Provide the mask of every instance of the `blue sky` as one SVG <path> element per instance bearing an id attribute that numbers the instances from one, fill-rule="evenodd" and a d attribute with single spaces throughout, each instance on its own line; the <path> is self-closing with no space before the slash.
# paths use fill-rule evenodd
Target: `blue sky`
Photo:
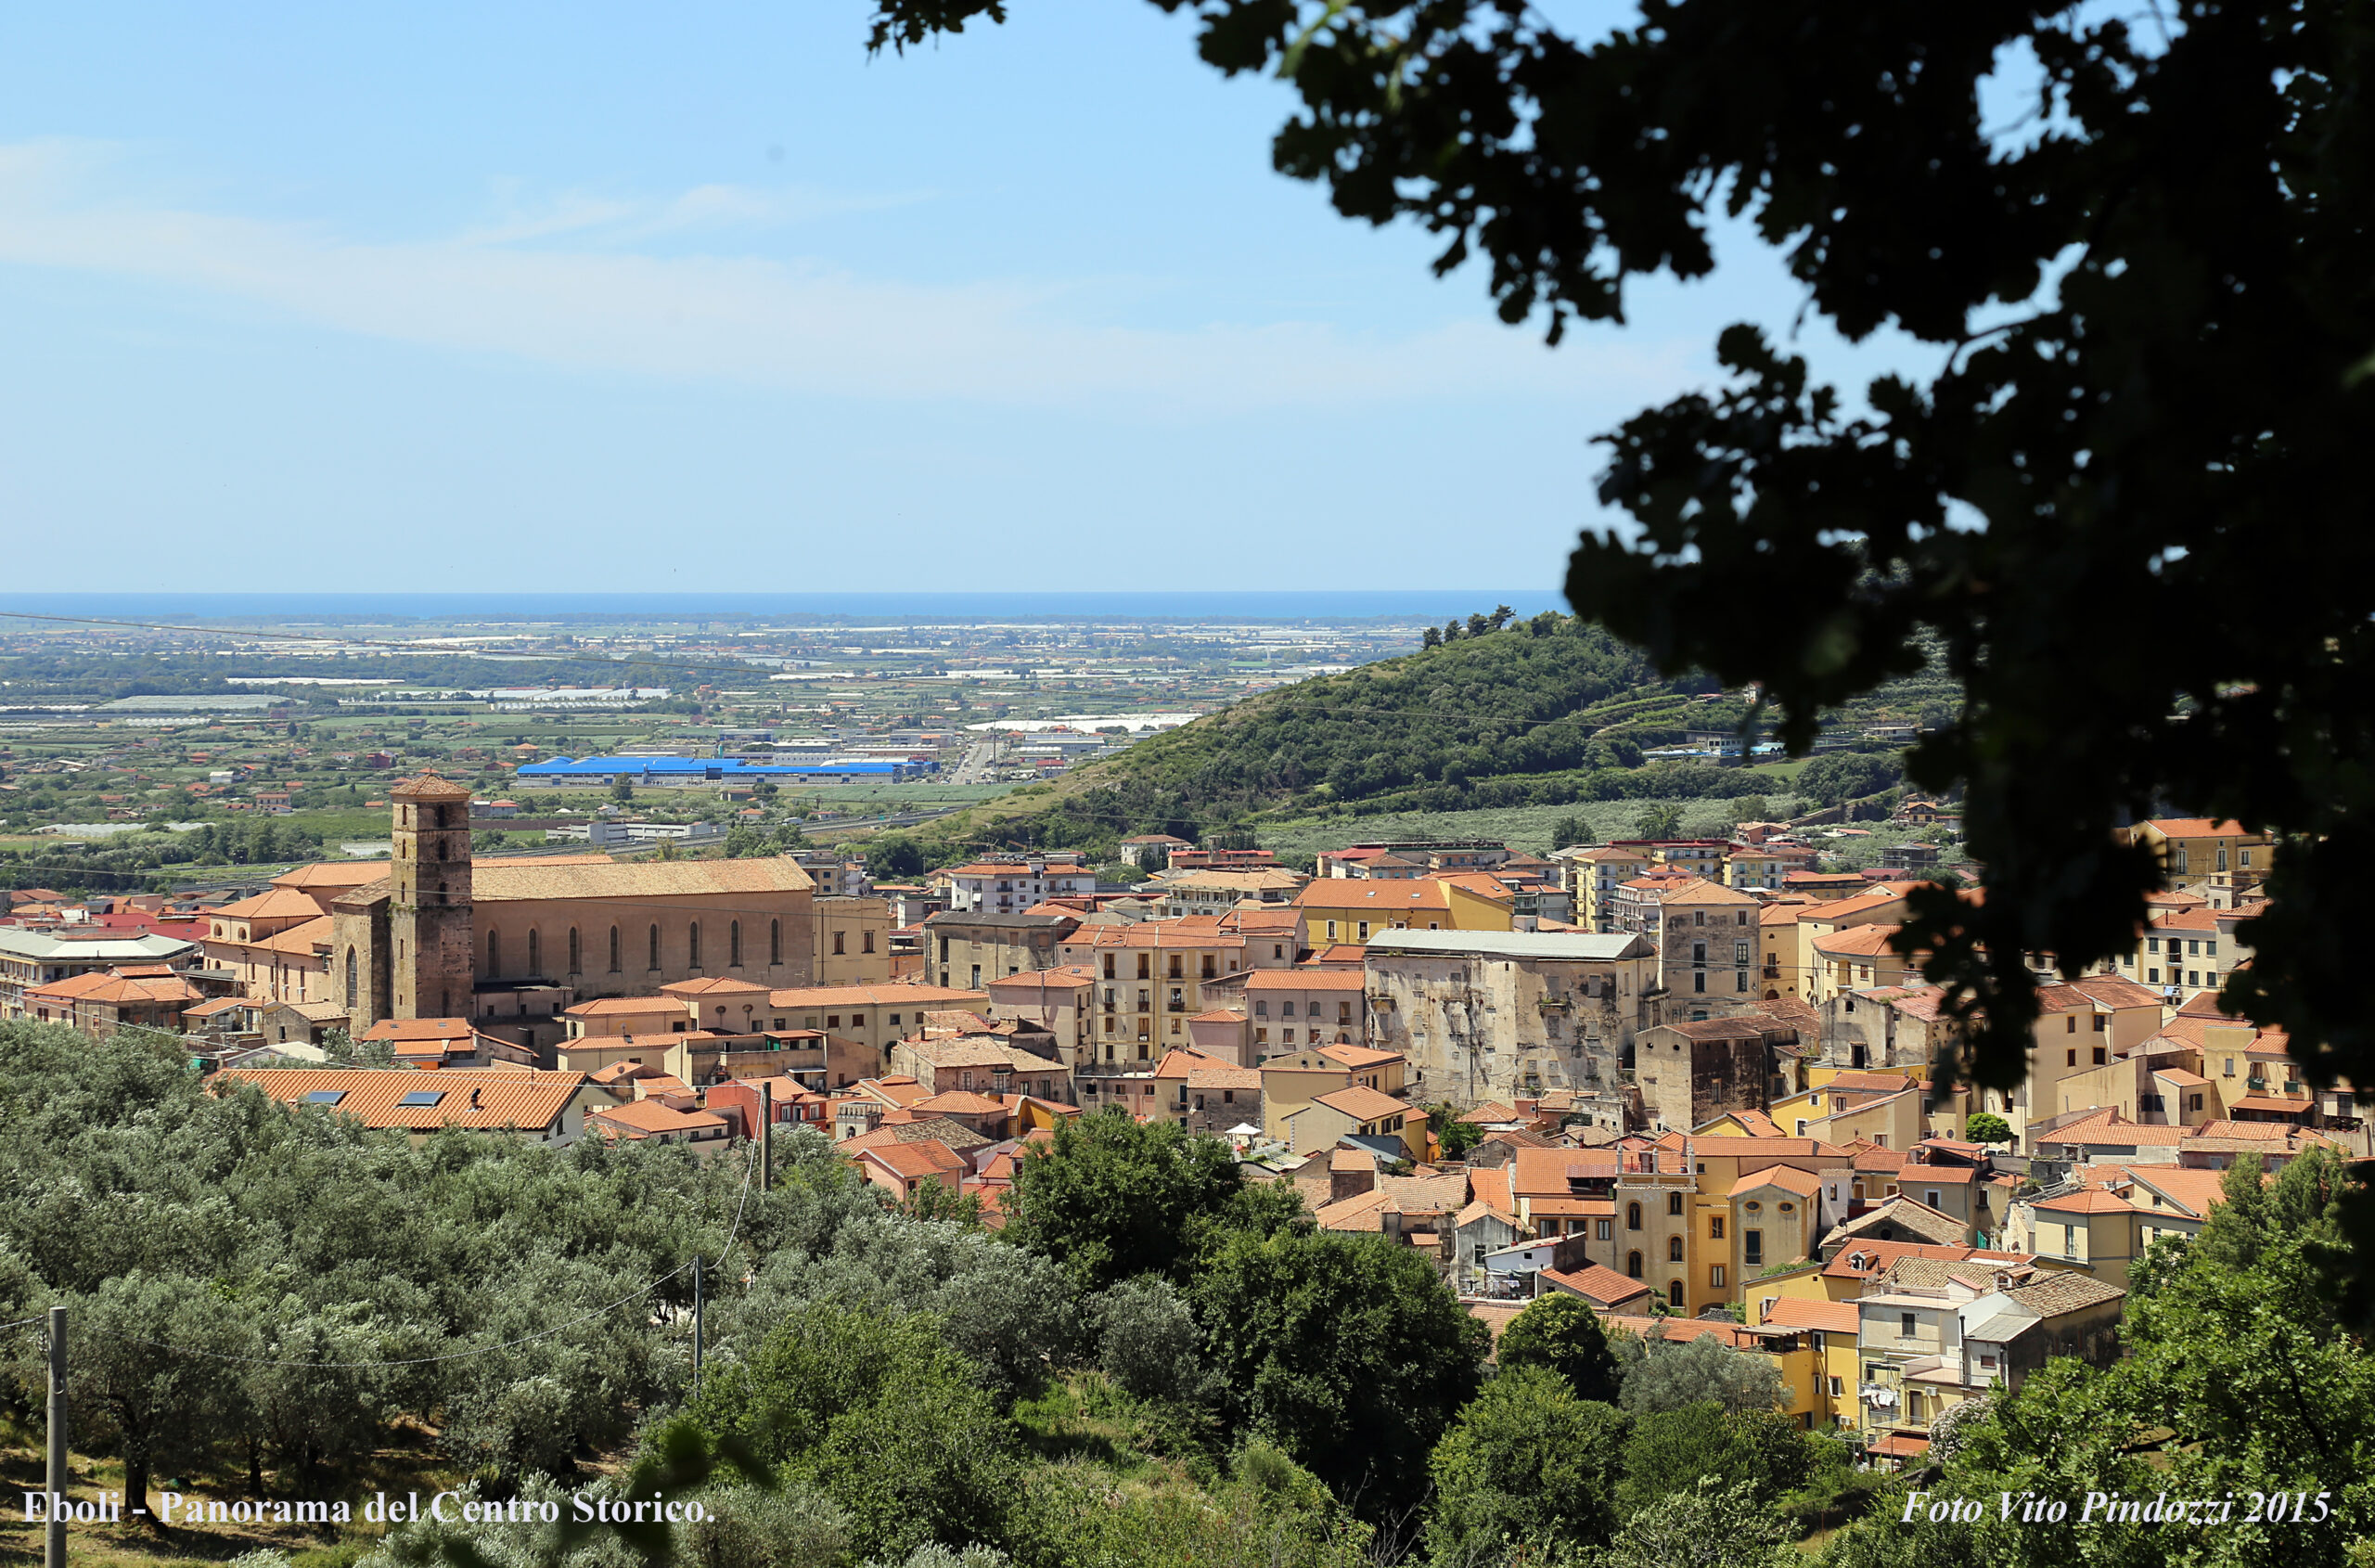
<path id="1" fill-rule="evenodd" d="M 1270 174 L 1267 142 L 1287 101 L 1277 83 L 1223 80 L 1195 60 L 1188 23 L 1124 0 L 1017 0 L 1015 19 L 900 58 L 864 55 L 865 0 L 778 0 L 768 6 L 14 6 L 0 19 L 0 497 L 16 590 L 725 591 L 1552 586 L 1592 506 L 1593 431 L 1705 378 L 1713 332 L 1734 318 L 1787 326 L 1798 297 L 1771 263 L 1746 253 L 1713 285 L 1642 287 L 1629 328 L 1584 330 L 1556 352 L 1495 320 L 1475 271 L 1433 280 L 1426 236 L 1345 224 L 1317 191 Z M 1817 344 L 1864 373 L 1894 349 Z"/>

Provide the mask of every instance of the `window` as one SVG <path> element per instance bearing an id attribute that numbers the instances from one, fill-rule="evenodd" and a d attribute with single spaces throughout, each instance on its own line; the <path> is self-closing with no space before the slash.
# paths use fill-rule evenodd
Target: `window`
<path id="1" fill-rule="evenodd" d="M 661 969 L 661 934 L 659 926 L 655 923 L 649 927 L 648 937 L 648 969 L 654 972 Z"/>
<path id="2" fill-rule="evenodd" d="M 346 959 L 345 992 L 345 1005 L 352 1010 L 357 1004 L 358 972 L 357 952 L 350 946 Z"/>
<path id="3" fill-rule="evenodd" d="M 342 1099 L 347 1091 L 343 1089 L 308 1090 L 303 1097 L 305 1103 L 334 1106 Z"/>
<path id="4" fill-rule="evenodd" d="M 1709 1272 L 1710 1278 L 1709 1281 L 1711 1288 L 1720 1290 L 1725 1288 L 1727 1283 L 1725 1265 L 1714 1265 L 1710 1266 Z"/>
<path id="5" fill-rule="evenodd" d="M 1711 1216 L 1709 1223 L 1710 1240 L 1720 1240 L 1724 1239 L 1725 1229 L 1725 1219 L 1720 1216 Z"/>
<path id="6" fill-rule="evenodd" d="M 1610 1219 L 1602 1218 L 1595 1221 L 1595 1240 L 1605 1241 L 1612 1240 L 1613 1222 Z"/>
<path id="7" fill-rule="evenodd" d="M 1151 975 L 1151 955 L 1141 953 L 1137 957 L 1136 979 L 1149 979 Z"/>
<path id="8" fill-rule="evenodd" d="M 770 952 L 770 966 L 779 966 L 782 962 L 781 925 L 779 919 L 771 919 L 769 932 Z"/>
<path id="9" fill-rule="evenodd" d="M 1936 1189 L 1926 1189 L 1924 1195 L 1924 1201 L 1927 1205 L 1933 1208 L 1938 1207 L 1940 1202 L 1940 1191 Z"/>
<path id="10" fill-rule="evenodd" d="M 2073 1068 L 2077 1065 L 2077 1051 L 2073 1048 L 2067 1051 L 2067 1066 Z"/>
<path id="11" fill-rule="evenodd" d="M 832 932 L 832 950 L 833 956 L 845 956 L 845 942 L 846 932 L 839 931 Z"/>
<path id="12" fill-rule="evenodd" d="M 1693 992 L 1698 993 L 1704 993 L 1706 989 L 1706 976 L 1703 970 L 1693 972 Z"/>
<path id="13" fill-rule="evenodd" d="M 1681 1215 L 1685 1211 L 1684 1196 L 1680 1191 L 1669 1192 L 1668 1204 L 1668 1215 Z"/>
<path id="14" fill-rule="evenodd" d="M 1743 1265 L 1747 1266 L 1763 1266 L 1761 1229 L 1749 1228 L 1743 1230 L 1740 1240 Z"/>
<path id="15" fill-rule="evenodd" d="M 1917 1322 L 1915 1314 L 1908 1312 L 1900 1314 L 1900 1338 L 1915 1337 Z"/>
<path id="16" fill-rule="evenodd" d="M 528 957 L 527 970 L 530 975 L 539 975 L 542 971 L 540 946 L 540 932 L 533 927 L 528 934 L 527 953 Z"/>
<path id="17" fill-rule="evenodd" d="M 2076 1016 L 2074 1012 L 2065 1015 L 2065 1033 L 2076 1033 Z"/>
<path id="18" fill-rule="evenodd" d="M 1103 959 L 1103 977 L 1110 980 L 1116 978 L 1115 957 L 1110 954 L 1106 954 Z"/>
<path id="19" fill-rule="evenodd" d="M 568 970 L 571 975 L 581 972 L 581 939 L 579 931 L 573 927 L 569 931 L 568 943 Z"/>
<path id="20" fill-rule="evenodd" d="M 688 966 L 697 972 L 702 966 L 700 927 L 699 921 L 688 924 Z"/>
<path id="21" fill-rule="evenodd" d="M 1685 1261 L 1684 1240 L 1679 1235 L 1669 1238 L 1669 1263 L 1680 1263 Z"/>
<path id="22" fill-rule="evenodd" d="M 1668 1293 L 1670 1308 L 1679 1310 L 1685 1305 L 1685 1291 L 1683 1281 L 1677 1278 L 1670 1283 Z"/>
<path id="23" fill-rule="evenodd" d="M 1641 1205 L 1637 1202 L 1627 1203 L 1626 1214 L 1626 1227 L 1628 1230 L 1637 1231 L 1643 1228 Z"/>
<path id="24" fill-rule="evenodd" d="M 486 973 L 491 978 L 497 976 L 501 973 L 499 932 L 490 930 L 487 936 L 486 952 Z"/>
<path id="25" fill-rule="evenodd" d="M 1828 1392 L 1830 1397 L 1835 1398 L 1842 1397 L 1843 1394 L 1842 1380 L 1837 1377 L 1829 1377 L 1828 1381 Z"/>
<path id="26" fill-rule="evenodd" d="M 436 1106 L 442 1099 L 445 1091 L 438 1090 L 417 1090 L 405 1092 L 397 1102 L 401 1108 L 424 1108 Z"/>
<path id="27" fill-rule="evenodd" d="M 1626 1272 L 1629 1278 L 1641 1279 L 1644 1275 L 1643 1254 L 1637 1251 L 1633 1251 L 1627 1253 Z"/>
<path id="28" fill-rule="evenodd" d="M 875 950 L 875 932 L 868 930 L 862 932 L 861 946 L 862 953 L 872 954 Z"/>
<path id="29" fill-rule="evenodd" d="M 2225 1058 L 2222 1076 L 2232 1078 L 2235 1074 L 2235 1061 L 2233 1058 Z"/>
<path id="30" fill-rule="evenodd" d="M 2107 1048 L 2099 1046 L 2092 1048 L 2091 1059 L 2091 1064 L 2099 1066 L 2107 1063 Z"/>
<path id="31" fill-rule="evenodd" d="M 741 967 L 742 958 L 739 926 L 738 920 L 729 921 L 728 967 Z"/>

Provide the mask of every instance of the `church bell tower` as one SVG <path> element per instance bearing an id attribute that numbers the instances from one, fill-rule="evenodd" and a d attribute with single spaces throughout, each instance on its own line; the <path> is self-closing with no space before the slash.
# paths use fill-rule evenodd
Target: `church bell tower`
<path id="1" fill-rule="evenodd" d="M 469 790 L 436 776 L 426 774 L 398 782 L 392 794 L 393 812 L 389 919 L 392 1014 L 398 1020 L 474 1016 L 473 984 L 474 968 Z"/>

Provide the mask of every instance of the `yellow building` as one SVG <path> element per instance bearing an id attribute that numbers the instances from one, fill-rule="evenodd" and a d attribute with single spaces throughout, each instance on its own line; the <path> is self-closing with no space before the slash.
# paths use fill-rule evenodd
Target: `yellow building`
<path id="1" fill-rule="evenodd" d="M 1332 1150 L 1343 1137 L 1355 1135 L 1400 1140 L 1405 1157 L 1414 1162 L 1425 1159 L 1430 1150 L 1427 1113 L 1378 1090 L 1356 1085 L 1319 1095 L 1307 1103 L 1274 1120 L 1284 1128 L 1285 1139 L 1293 1154 L 1308 1155 Z M 1272 1120 L 1265 1093 L 1265 1122 Z"/>
<path id="2" fill-rule="evenodd" d="M 1892 945 L 1901 926 L 1894 922 L 1876 922 L 1839 929 L 1827 935 L 1812 937 L 1807 943 L 1811 965 L 1807 977 L 1809 1001 L 1824 1002 L 1846 992 L 1880 987 L 1921 984 L 1916 964 Z"/>
<path id="3" fill-rule="evenodd" d="M 2241 894 L 2257 886 L 2266 876 L 2273 860 L 2273 841 L 2267 833 L 2249 831 L 2235 820 L 2163 818 L 2147 820 L 2125 831 L 2125 840 L 2149 849 L 2160 864 L 2168 887 L 2192 890 L 2217 889 Z"/>
<path id="4" fill-rule="evenodd" d="M 2038 992 L 2040 1014 L 2033 1028 L 2034 1044 L 2025 1082 L 2009 1092 L 1986 1088 L 1975 1109 L 1993 1112 L 2008 1120 L 2018 1146 L 2027 1148 L 2031 1125 L 2097 1107 L 2090 1096 L 2100 1091 L 2092 1084 L 2073 1084 L 2134 1049 L 2162 1030 L 2163 1011 L 2160 994 L 2115 976 L 2095 975 L 2074 982 L 2046 984 Z"/>
<path id="5" fill-rule="evenodd" d="M 1898 1150 L 1910 1149 L 1926 1136 L 1923 1103 L 1926 1091 L 1923 1087 L 1907 1087 L 1878 1095 L 1852 1096 L 1831 1091 L 1832 1113 L 1810 1124 L 1807 1135 L 1839 1146 L 1862 1141 Z"/>
<path id="6" fill-rule="evenodd" d="M 1324 1096 L 1355 1087 L 1393 1098 L 1402 1095 L 1407 1064 L 1400 1055 L 1364 1047 L 1329 1045 L 1271 1057 L 1258 1064 L 1265 1133 L 1272 1138 L 1284 1141 L 1290 1136 L 1286 1117 Z"/>
<path id="7" fill-rule="evenodd" d="M 1813 1376 L 1813 1424 L 1818 1427 L 1852 1428 L 1857 1425 L 1859 1313 L 1855 1302 L 1787 1296 L 1774 1293 L 1759 1295 L 1746 1315 L 1751 1325 L 1798 1330 L 1807 1336 L 1809 1348 L 1817 1364 Z"/>
<path id="8" fill-rule="evenodd" d="M 2042 1259 L 2085 1267 L 2092 1276 L 2125 1289 L 2142 1240 L 2138 1209 L 2129 1200 L 2101 1189 L 2089 1187 L 2021 1206 L 2030 1212 L 2028 1245 Z"/>
<path id="9" fill-rule="evenodd" d="M 1511 906 L 1448 879 L 1423 879 L 1384 881 L 1330 878 L 1308 883 L 1296 897 L 1295 904 L 1302 916 L 1304 945 L 1364 945 L 1373 932 L 1394 929 L 1508 932 L 1512 929 Z"/>
<path id="10" fill-rule="evenodd" d="M 1901 925 L 1908 913 L 1906 895 L 1918 883 L 1903 881 L 1877 884 L 1851 895 L 1801 907 L 1791 926 L 1797 940 L 1787 967 L 1799 988 L 1793 993 L 1813 1001 L 1854 986 L 1837 984 L 1837 961 L 1826 958 L 1818 949 L 1847 932 L 1863 927 Z M 1852 947 L 1845 955 L 1850 969 L 1873 963 L 1878 954 Z M 1826 969 L 1832 983 L 1828 990 L 1822 989 Z"/>
<path id="11" fill-rule="evenodd" d="M 814 958 L 811 970 L 812 983 L 823 986 L 888 983 L 892 976 L 888 937 L 892 925 L 887 900 L 878 897 L 846 896 L 817 896 L 813 903 Z"/>
<path id="12" fill-rule="evenodd" d="M 1810 1254 L 1829 1212 L 1843 1214 L 1850 1157 L 1843 1150 L 1810 1139 L 1765 1137 L 1739 1137 L 1667 1135 L 1652 1149 L 1621 1154 L 1555 1151 L 1574 1168 L 1613 1178 L 1608 1187 L 1612 1204 L 1605 1240 L 1596 1226 L 1585 1249 L 1589 1260 L 1650 1286 L 1673 1311 L 1688 1316 L 1741 1300 L 1744 1283 L 1769 1267 Z"/>
<path id="13" fill-rule="evenodd" d="M 1603 846 L 1577 853 L 1568 860 L 1569 892 L 1579 920 L 1594 932 L 1606 933 L 1613 931 L 1611 901 L 1615 888 L 1639 877 L 1657 862 L 1647 848 Z"/>
<path id="14" fill-rule="evenodd" d="M 927 1011 L 982 1011 L 990 1003 L 987 991 L 884 983 L 777 988 L 769 992 L 765 1013 L 768 1031 L 817 1030 L 886 1052 L 895 1042 L 921 1031 Z"/>

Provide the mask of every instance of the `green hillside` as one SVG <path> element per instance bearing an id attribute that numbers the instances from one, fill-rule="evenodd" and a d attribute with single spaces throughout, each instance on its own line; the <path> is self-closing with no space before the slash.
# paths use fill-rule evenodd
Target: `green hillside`
<path id="1" fill-rule="evenodd" d="M 931 833 L 938 855 L 990 844 L 1085 849 L 1102 858 L 1120 837 L 1160 830 L 1201 842 L 1245 842 L 1274 822 L 1395 814 L 1433 814 L 1632 800 L 1688 801 L 1765 792 L 1791 793 L 1789 768 L 1745 769 L 1645 760 L 1643 752 L 1698 730 L 1734 729 L 1748 716 L 1745 700 L 1703 677 L 1660 678 L 1640 653 L 1594 624 L 1547 612 L 1504 627 L 1470 633 L 1412 654 L 1264 693 L 1078 770 L 1058 785 L 1031 787 Z M 1927 675 L 1885 689 L 1858 705 L 1849 720 L 1937 718 L 1953 695 L 1951 683 Z"/>

